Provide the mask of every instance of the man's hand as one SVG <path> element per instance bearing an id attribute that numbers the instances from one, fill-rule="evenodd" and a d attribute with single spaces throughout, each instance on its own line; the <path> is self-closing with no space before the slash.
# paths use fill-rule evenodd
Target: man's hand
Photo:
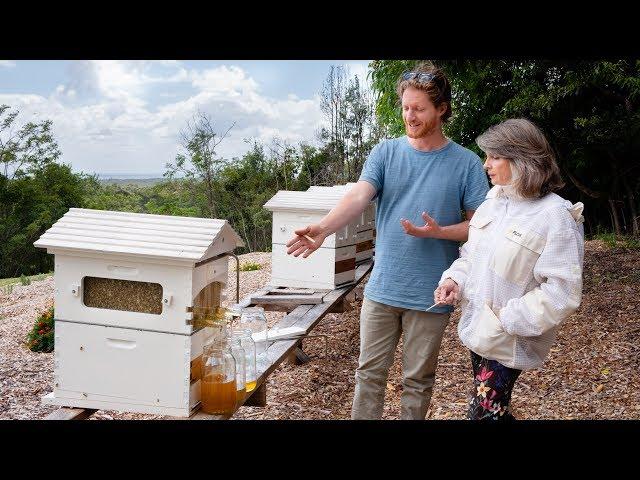
<path id="1" fill-rule="evenodd" d="M 403 218 L 400 221 L 405 233 L 416 237 L 427 238 L 441 238 L 442 232 L 442 227 L 431 217 L 426 212 L 422 212 L 422 217 L 425 221 L 425 225 L 421 227 L 417 227 L 408 220 Z"/>
<path id="2" fill-rule="evenodd" d="M 288 241 L 286 245 L 288 247 L 287 254 L 293 254 L 294 257 L 298 257 L 301 253 L 303 258 L 307 257 L 321 246 L 326 236 L 322 228 L 317 224 L 313 224 L 301 229 L 295 231 L 295 237 Z"/>
<path id="3" fill-rule="evenodd" d="M 453 304 L 460 299 L 460 289 L 457 283 L 451 279 L 447 278 L 442 285 L 437 288 L 434 292 L 434 302 L 442 304 Z"/>

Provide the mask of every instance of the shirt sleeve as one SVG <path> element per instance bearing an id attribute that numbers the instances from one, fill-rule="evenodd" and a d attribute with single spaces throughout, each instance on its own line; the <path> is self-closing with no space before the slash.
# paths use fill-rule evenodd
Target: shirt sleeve
<path id="1" fill-rule="evenodd" d="M 444 271 L 437 286 L 441 286 L 447 278 L 450 278 L 457 283 L 460 289 L 460 293 L 462 293 L 471 268 L 470 253 L 474 247 L 471 245 L 472 240 L 470 239 L 461 246 L 459 258 L 454 261 L 448 269 Z"/>
<path id="2" fill-rule="evenodd" d="M 382 189 L 384 182 L 384 153 L 383 142 L 381 142 L 372 149 L 362 169 L 359 181 L 366 181 L 374 187 L 376 191 L 376 195 L 380 195 L 382 193 Z"/>
<path id="3" fill-rule="evenodd" d="M 474 159 L 467 173 L 466 181 L 464 187 L 462 202 L 463 208 L 465 210 L 476 210 L 483 202 L 489 190 L 489 186 L 486 174 L 484 171 L 480 157 L 474 154 Z"/>
<path id="4" fill-rule="evenodd" d="M 476 230 L 476 222 L 482 217 L 484 212 L 476 211 L 470 222 L 468 240 L 461 246 L 459 258 L 454 261 L 448 269 L 444 271 L 438 284 L 440 287 L 447 278 L 454 280 L 458 285 L 462 294 L 466 282 L 471 270 L 471 257 L 478 239 L 478 232 Z"/>
<path id="5" fill-rule="evenodd" d="M 528 336 L 538 336 L 557 326 L 580 306 L 582 294 L 582 275 L 584 252 L 584 226 L 580 224 L 575 228 L 565 228 L 549 234 L 544 248 L 534 267 L 534 278 L 541 284 L 520 298 L 511 298 L 499 313 L 499 318 L 505 331 L 511 335 Z"/>

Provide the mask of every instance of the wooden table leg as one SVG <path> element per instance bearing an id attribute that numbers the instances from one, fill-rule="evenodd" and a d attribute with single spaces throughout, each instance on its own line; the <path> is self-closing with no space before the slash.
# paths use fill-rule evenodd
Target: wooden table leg
<path id="1" fill-rule="evenodd" d="M 254 390 L 249 398 L 244 402 L 243 406 L 249 406 L 266 407 L 266 382 L 263 382 L 259 387 Z"/>

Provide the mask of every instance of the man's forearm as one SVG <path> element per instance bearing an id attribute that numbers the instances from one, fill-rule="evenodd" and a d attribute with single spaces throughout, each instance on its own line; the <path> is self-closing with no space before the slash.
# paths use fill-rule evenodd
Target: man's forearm
<path id="1" fill-rule="evenodd" d="M 470 221 L 466 220 L 457 224 L 442 227 L 441 225 L 440 230 L 435 238 L 464 242 L 466 242 L 468 238 L 469 222 Z"/>
<path id="2" fill-rule="evenodd" d="M 375 193 L 372 186 L 370 190 L 357 186 L 343 196 L 339 202 L 319 223 L 319 224 L 326 236 L 330 235 L 342 228 L 363 212 L 366 207 Z"/>

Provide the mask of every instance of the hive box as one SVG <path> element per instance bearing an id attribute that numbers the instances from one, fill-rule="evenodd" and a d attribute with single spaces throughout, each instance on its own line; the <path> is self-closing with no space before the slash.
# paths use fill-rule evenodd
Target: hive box
<path id="1" fill-rule="evenodd" d="M 356 264 L 370 259 L 374 256 L 375 234 L 375 206 L 374 202 L 370 202 L 365 209 L 361 216 L 357 217 L 354 223 L 349 227 L 355 230 L 356 252 Z M 352 183 L 345 185 L 338 185 L 330 187 L 326 186 L 312 186 L 307 190 L 317 196 L 323 196 L 327 198 L 341 199 L 350 189 L 356 183 Z"/>
<path id="2" fill-rule="evenodd" d="M 355 281 L 356 251 L 357 233 L 353 225 L 348 225 L 326 238 L 322 246 L 307 258 L 295 257 L 286 253 L 287 249 L 286 244 L 294 235 L 294 231 L 321 220 L 337 204 L 338 198 L 322 197 L 307 191 L 280 191 L 263 206 L 273 212 L 272 241 L 272 273 L 271 286 L 277 286 L 324 289 L 331 289 Z"/>
<path id="3" fill-rule="evenodd" d="M 55 255 L 55 374 L 53 392 L 43 398 L 43 403 L 73 407 L 104 409 L 187 417 L 200 401 L 200 362 L 203 344 L 213 333 L 211 328 L 193 327 L 193 307 L 216 307 L 224 300 L 223 290 L 227 282 L 228 260 L 225 255 L 244 243 L 225 220 L 128 213 L 72 208 L 33 244 Z"/>

